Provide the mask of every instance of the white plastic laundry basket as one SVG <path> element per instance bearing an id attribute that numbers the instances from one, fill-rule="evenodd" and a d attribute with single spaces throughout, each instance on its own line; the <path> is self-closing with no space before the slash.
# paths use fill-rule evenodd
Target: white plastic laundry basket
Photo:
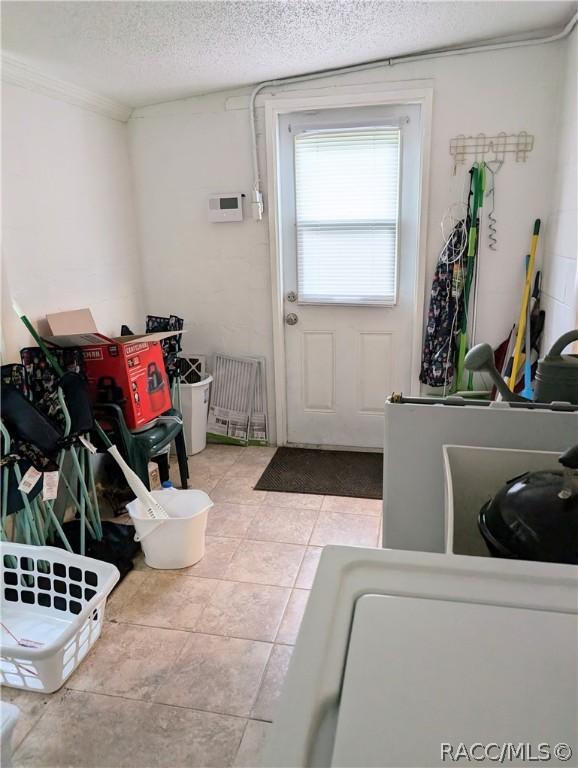
<path id="1" fill-rule="evenodd" d="M 100 635 L 107 597 L 120 577 L 116 566 L 101 561 L 70 553 L 60 548 L 32 546 L 3 541 L 0 545 L 0 555 L 2 559 L 2 577 L 0 665 L 1 683 L 6 686 L 49 693 L 58 690 L 81 662 Z"/>
<path id="2" fill-rule="evenodd" d="M 152 492 L 153 497 L 163 506 L 169 517 L 165 519 L 152 519 L 148 517 L 141 502 L 137 498 L 126 506 L 136 530 L 135 539 L 141 543 L 147 565 L 157 569 L 178 569 L 193 565 L 204 557 L 205 545 L 205 534 L 208 510 L 213 506 L 213 502 L 207 494 L 199 490 L 182 490 L 171 488 Z"/>
<path id="3" fill-rule="evenodd" d="M 206 446 L 207 420 L 208 414 L 210 385 L 213 380 L 213 376 L 207 375 L 201 381 L 194 383 L 180 383 L 180 403 L 183 420 L 183 426 L 187 451 L 187 455 L 193 455 L 202 451 Z"/>

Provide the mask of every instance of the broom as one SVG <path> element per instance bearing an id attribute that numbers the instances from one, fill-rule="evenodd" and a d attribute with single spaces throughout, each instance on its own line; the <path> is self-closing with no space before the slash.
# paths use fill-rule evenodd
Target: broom
<path id="1" fill-rule="evenodd" d="M 95 429 L 106 448 L 108 453 L 112 456 L 120 468 L 129 486 L 144 508 L 146 515 L 153 519 L 165 519 L 170 516 L 152 495 L 138 476 L 129 466 L 122 457 L 117 448 L 110 440 L 108 436 L 97 421 L 95 421 Z M 23 314 L 14 302 L 13 307 L 22 322 L 32 336 L 50 364 L 58 375 L 62 376 L 64 372 L 57 361 L 51 354 L 25 314 Z"/>
<path id="2" fill-rule="evenodd" d="M 531 300 L 532 284 L 532 277 L 534 270 L 541 221 L 537 218 L 534 223 L 533 235 L 531 240 L 530 257 L 526 273 L 526 277 L 522 296 L 516 341 L 514 349 L 512 369 L 508 384 L 511 391 L 515 391 L 518 373 L 520 367 L 521 359 L 522 346 L 525 336 L 525 330 L 528 304 Z"/>

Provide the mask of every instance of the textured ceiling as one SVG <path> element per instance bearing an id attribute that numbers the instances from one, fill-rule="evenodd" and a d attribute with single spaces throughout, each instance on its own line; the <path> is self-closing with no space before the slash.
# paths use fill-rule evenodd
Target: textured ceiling
<path id="1" fill-rule="evenodd" d="M 509 2 L 505 0 L 482 2 L 414 2 L 410 0 L 245 0 L 223 0 L 180 2 L 93 2 L 16 2 L 8 0 L 1 3 L 3 49 L 50 74 L 136 107 L 285 76 L 442 47 L 562 26 L 576 10 L 576 2 Z"/>

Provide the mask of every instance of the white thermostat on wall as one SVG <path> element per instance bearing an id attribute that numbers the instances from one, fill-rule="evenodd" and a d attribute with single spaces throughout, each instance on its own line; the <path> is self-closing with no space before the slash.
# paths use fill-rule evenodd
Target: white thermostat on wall
<path id="1" fill-rule="evenodd" d="M 208 206 L 209 222 L 224 222 L 243 221 L 243 216 L 242 200 L 244 193 L 232 193 L 228 194 L 222 193 L 217 193 L 209 195 Z"/>

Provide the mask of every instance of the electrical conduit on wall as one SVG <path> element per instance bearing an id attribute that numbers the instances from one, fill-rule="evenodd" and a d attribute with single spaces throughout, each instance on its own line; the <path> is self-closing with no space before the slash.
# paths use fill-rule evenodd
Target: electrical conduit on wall
<path id="1" fill-rule="evenodd" d="M 570 35 L 578 20 L 578 12 L 572 18 L 560 32 L 549 36 L 513 41 L 493 43 L 472 46 L 442 49 L 416 54 L 412 54 L 383 59 L 355 65 L 262 82 L 255 87 L 251 93 L 249 101 L 249 113 L 252 145 L 251 149 L 254 179 L 254 185 L 251 195 L 251 206 L 254 219 L 261 220 L 263 212 L 263 197 L 258 156 L 256 126 L 256 99 L 260 92 L 266 88 L 294 84 L 324 78 L 331 76 L 347 74 L 369 70 L 381 67 L 445 57 L 495 51 L 511 48 L 517 48 L 532 45 L 552 43 L 565 38 Z"/>

